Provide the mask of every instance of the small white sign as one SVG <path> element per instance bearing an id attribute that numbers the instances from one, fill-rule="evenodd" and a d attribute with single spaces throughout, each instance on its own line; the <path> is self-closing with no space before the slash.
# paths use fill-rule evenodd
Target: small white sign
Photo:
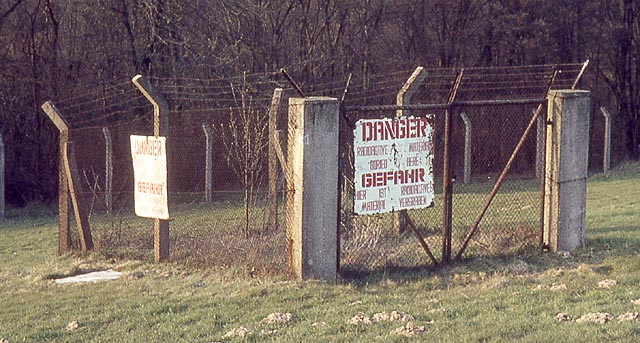
<path id="1" fill-rule="evenodd" d="M 354 210 L 355 214 L 366 214 L 385 213 L 399 210 L 425 208 L 432 205 L 434 197 L 434 184 L 432 163 L 433 157 L 433 145 L 432 141 L 433 131 L 430 121 L 427 117 L 401 117 L 403 118 L 367 119 L 358 120 L 354 131 L 355 183 Z"/>
<path id="2" fill-rule="evenodd" d="M 140 136 L 131 135 L 130 137 L 134 174 L 134 188 L 135 214 L 141 217 L 163 219 L 169 219 L 167 188 L 166 137 Z"/>

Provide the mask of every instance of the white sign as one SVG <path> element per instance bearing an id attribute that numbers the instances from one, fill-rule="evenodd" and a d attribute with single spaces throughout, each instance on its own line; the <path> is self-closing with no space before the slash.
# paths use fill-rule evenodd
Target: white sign
<path id="1" fill-rule="evenodd" d="M 383 213 L 408 209 L 426 208 L 433 204 L 434 192 L 433 170 L 432 166 L 433 154 L 433 145 L 432 140 L 433 130 L 428 118 L 424 117 L 391 118 L 367 120 L 363 119 L 358 121 L 354 131 L 355 183 L 354 210 L 355 214 L 366 214 Z"/>
<path id="2" fill-rule="evenodd" d="M 130 137 L 134 174 L 134 189 L 135 211 L 136 215 L 142 217 L 162 219 L 169 219 L 167 189 L 166 137 L 158 137 L 138 136 L 132 135 Z"/>

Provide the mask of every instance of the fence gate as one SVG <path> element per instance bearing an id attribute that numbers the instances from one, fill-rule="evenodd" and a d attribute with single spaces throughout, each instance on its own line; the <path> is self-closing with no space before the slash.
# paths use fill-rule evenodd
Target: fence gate
<path id="1" fill-rule="evenodd" d="M 543 165 L 545 125 L 542 119 L 546 110 L 546 94 L 551 89 L 570 89 L 576 86 L 588 63 L 580 64 L 544 65 L 517 67 L 449 69 L 416 69 L 407 80 L 370 80 L 364 85 L 351 86 L 347 97 L 343 100 L 340 147 L 341 170 L 340 253 L 340 268 L 343 273 L 426 267 L 474 256 L 494 256 L 515 254 L 541 247 L 542 194 L 544 189 Z M 428 149 L 414 145 L 406 156 L 401 152 L 402 138 L 414 138 L 421 133 L 418 122 L 428 121 L 431 133 Z M 407 172 L 425 166 L 419 163 L 427 163 L 429 174 L 417 182 Z M 378 145 L 361 143 L 372 137 L 386 140 Z M 396 184 L 401 185 L 396 196 L 389 196 Z M 389 206 L 409 208 L 388 213 Z M 370 186 L 375 192 L 363 192 L 363 186 Z M 433 189 L 433 201 L 425 195 Z M 428 207 L 420 206 L 422 201 L 428 202 Z M 389 87 L 400 91 L 389 93 Z"/>

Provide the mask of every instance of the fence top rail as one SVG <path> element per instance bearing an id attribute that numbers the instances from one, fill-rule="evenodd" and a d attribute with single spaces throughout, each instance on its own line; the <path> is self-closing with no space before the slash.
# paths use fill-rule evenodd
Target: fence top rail
<path id="1" fill-rule="evenodd" d="M 395 105 L 351 105 L 343 107 L 347 111 L 375 111 L 398 110 L 427 110 L 446 109 L 450 107 L 463 106 L 479 106 L 502 105 L 534 104 L 538 104 L 547 100 L 545 99 L 536 99 L 533 98 L 529 99 L 511 99 L 489 100 L 465 101 L 457 101 L 450 104 L 443 103 L 433 104 L 417 104 Z"/>

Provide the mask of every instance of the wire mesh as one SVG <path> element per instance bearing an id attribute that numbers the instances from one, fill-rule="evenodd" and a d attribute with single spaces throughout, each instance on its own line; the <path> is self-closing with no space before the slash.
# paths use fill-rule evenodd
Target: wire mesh
<path id="1" fill-rule="evenodd" d="M 151 78 L 153 86 L 165 96 L 170 105 L 170 132 L 167 139 L 168 176 L 170 225 L 170 260 L 198 267 L 229 268 L 252 274 L 276 274 L 285 272 L 284 178 L 280 169 L 276 179 L 278 192 L 275 223 L 268 221 L 268 137 L 267 122 L 273 89 L 283 85 L 270 81 L 271 74 L 256 74 L 223 80 L 171 79 Z M 133 170 L 129 137 L 133 135 L 153 135 L 153 110 L 148 101 L 132 90 L 133 85 L 121 83 L 114 92 L 91 93 L 61 101 L 59 108 L 71 126 L 71 139 L 77 146 L 78 167 L 82 175 L 83 197 L 89 205 L 90 222 L 97 248 L 104 255 L 115 258 L 153 259 L 153 220 L 139 217 L 134 213 Z M 279 129 L 285 125 L 286 103 L 290 92 L 286 92 L 276 114 Z M 113 154 L 111 186 L 107 185 L 107 141 Z M 208 168 L 207 153 L 212 162 Z"/>
<path id="2" fill-rule="evenodd" d="M 435 199 L 431 208 L 407 211 L 428 247 L 441 260 L 447 260 L 444 221 L 445 192 L 443 188 L 445 111 L 452 111 L 452 136 L 450 148 L 450 173 L 452 177 L 451 240 L 450 252 L 454 255 L 461 252 L 464 240 L 488 199 L 489 195 L 533 116 L 537 106 L 544 101 L 548 87 L 556 89 L 572 88 L 584 68 L 583 64 L 497 68 L 441 69 L 427 69 L 427 77 L 412 100 L 412 105 L 405 106 L 413 116 L 431 115 L 434 119 L 433 164 Z M 426 267 L 433 264 L 420 245 L 417 237 L 409 230 L 399 232 L 393 231 L 392 214 L 356 216 L 353 210 L 353 143 L 352 123 L 363 118 L 391 118 L 396 116 L 395 96 L 376 94 L 373 106 L 367 101 L 360 105 L 351 102 L 346 106 L 343 139 L 341 143 L 342 172 L 346 181 L 343 185 L 343 204 L 341 224 L 341 269 L 346 272 L 376 271 L 388 269 Z M 537 125 L 535 130 L 526 138 L 505 179 L 461 257 L 494 256 L 519 254 L 540 247 L 540 230 L 542 154 L 545 125 Z M 446 104 L 456 78 L 461 72 L 462 78 L 454 100 L 451 104 Z M 399 78 L 396 83 L 403 84 Z"/>
<path id="3" fill-rule="evenodd" d="M 279 142 L 285 151 L 287 143 L 287 102 L 293 92 L 275 72 L 222 79 L 195 79 L 151 78 L 152 85 L 165 96 L 170 106 L 170 133 L 168 139 L 170 238 L 170 260 L 196 266 L 231 268 L 251 274 L 274 274 L 286 272 L 286 252 L 290 247 L 290 237 L 286 237 L 284 204 L 292 193 L 281 166 L 278 170 L 276 224 L 269 220 L 267 173 L 268 112 L 273 91 L 276 87 L 285 89 L 276 117 Z M 553 84 L 553 88 L 566 88 L 574 83 L 582 68 L 582 64 L 504 68 L 427 69 L 428 76 L 412 99 L 415 108 L 406 107 L 405 115 L 433 115 L 433 165 L 435 197 L 433 207 L 407 212 L 427 245 L 440 260 L 444 251 L 443 236 L 444 114 L 447 109 L 452 111 L 451 173 L 453 177 L 452 252 L 456 253 L 528 122 L 554 71 L 561 70 Z M 133 202 L 133 171 L 129 140 L 130 135 L 153 135 L 152 107 L 130 82 L 122 82 L 59 101 L 57 105 L 72 129 L 70 139 L 75 142 L 85 199 L 90 205 L 90 220 L 97 248 L 104 254 L 116 258 L 153 258 L 153 221 L 135 216 Z M 403 71 L 382 75 L 354 75 L 347 90 L 342 81 L 304 86 L 306 93 L 344 98 L 341 134 L 340 264 L 343 273 L 429 266 L 431 262 L 412 231 L 392 230 L 391 214 L 353 216 L 353 125 L 360 118 L 396 117 L 395 97 L 412 71 Z M 526 141 L 498 195 L 480 225 L 463 257 L 515 254 L 538 246 L 540 202 L 540 137 L 534 133 Z M 463 112 L 472 128 L 469 162 L 465 162 L 465 124 Z M 464 76 L 452 107 L 447 104 L 455 78 L 462 72 Z M 108 145 L 113 153 L 111 186 L 106 185 Z M 207 154 L 213 157 L 211 167 L 207 164 Z"/>

